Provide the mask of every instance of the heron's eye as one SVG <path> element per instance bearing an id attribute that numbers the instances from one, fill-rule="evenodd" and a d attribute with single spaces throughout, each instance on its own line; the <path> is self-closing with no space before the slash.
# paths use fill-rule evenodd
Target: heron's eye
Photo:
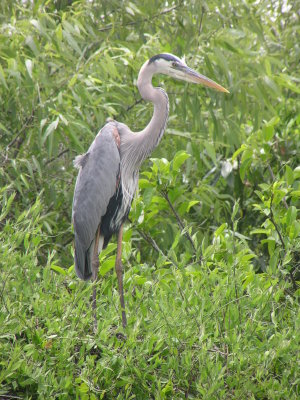
<path id="1" fill-rule="evenodd" d="M 173 63 L 172 61 L 172 66 L 176 68 L 178 65 L 178 63 L 174 61 Z"/>

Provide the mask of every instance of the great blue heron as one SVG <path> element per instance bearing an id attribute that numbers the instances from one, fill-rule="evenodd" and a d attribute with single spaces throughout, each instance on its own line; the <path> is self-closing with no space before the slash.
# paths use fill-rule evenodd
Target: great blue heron
<path id="1" fill-rule="evenodd" d="M 138 185 L 139 169 L 142 163 L 159 143 L 165 130 L 168 118 L 169 104 L 167 93 L 161 88 L 153 88 L 152 83 L 153 74 L 161 73 L 185 81 L 204 85 L 222 92 L 229 92 L 217 83 L 189 68 L 184 61 L 171 54 L 158 54 L 146 61 L 139 72 L 137 84 L 140 94 L 144 100 L 152 102 L 154 106 L 154 113 L 148 125 L 141 132 L 133 132 L 125 124 L 114 121 L 108 122 L 99 132 L 86 153 L 76 157 L 74 164 L 79 170 L 75 188 L 72 215 L 75 237 L 75 270 L 79 278 L 87 280 L 92 277 L 95 282 L 97 278 L 99 265 L 99 254 L 107 245 L 114 233 L 118 233 L 117 244 L 117 251 L 115 267 L 118 281 L 123 326 L 127 326 L 123 289 L 123 268 L 121 260 L 122 235 L 123 225 L 129 213 L 132 201 Z M 95 329 L 97 326 L 96 313 L 96 289 L 94 285 L 93 294 L 93 306 L 95 322 Z"/>

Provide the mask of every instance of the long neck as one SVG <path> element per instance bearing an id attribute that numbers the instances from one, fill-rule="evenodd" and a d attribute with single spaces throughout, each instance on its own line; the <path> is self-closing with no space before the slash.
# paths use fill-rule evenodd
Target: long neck
<path id="1" fill-rule="evenodd" d="M 151 85 L 153 73 L 146 62 L 141 69 L 139 75 L 137 84 L 141 95 L 144 100 L 152 102 L 154 106 L 154 113 L 149 123 L 142 131 L 126 135 L 121 143 L 121 149 L 124 157 L 123 162 L 123 168 L 137 171 L 142 163 L 151 153 L 159 143 L 165 130 L 168 117 L 169 107 L 168 97 L 165 91 L 160 88 L 155 88 Z"/>
<path id="2" fill-rule="evenodd" d="M 169 110 L 169 103 L 167 93 L 163 89 L 159 88 L 154 88 L 151 83 L 152 75 L 144 77 L 144 79 L 138 80 L 138 87 L 141 95 L 144 100 L 152 102 L 154 106 L 154 110 L 152 118 L 148 124 L 139 134 L 141 142 L 138 144 L 142 145 L 142 148 L 145 153 L 145 159 L 159 143 L 162 137 L 165 130 L 168 118 Z"/>
<path id="3" fill-rule="evenodd" d="M 144 100 L 152 102 L 154 106 L 154 113 L 148 125 L 142 131 L 134 133 L 129 130 L 125 130 L 121 136 L 121 146 L 120 150 L 121 156 L 121 167 L 122 187 L 124 199 L 124 204 L 130 205 L 138 184 L 138 172 L 142 163 L 150 154 L 157 145 L 162 137 L 165 130 L 168 117 L 169 107 L 168 95 L 160 88 L 155 88 L 151 85 L 153 73 L 149 67 L 148 62 L 146 62 L 141 69 L 139 75 L 137 84 L 141 95 Z"/>

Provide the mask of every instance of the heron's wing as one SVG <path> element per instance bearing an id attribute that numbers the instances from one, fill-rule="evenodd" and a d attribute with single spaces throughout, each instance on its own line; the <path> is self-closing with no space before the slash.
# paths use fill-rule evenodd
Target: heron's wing
<path id="1" fill-rule="evenodd" d="M 86 154 L 76 157 L 74 164 L 80 169 L 75 186 L 72 215 L 75 237 L 75 269 L 78 276 L 82 279 L 89 279 L 92 273 L 91 266 L 91 257 L 89 250 L 94 240 L 96 232 L 102 218 L 105 214 L 110 200 L 116 190 L 117 182 L 120 166 L 120 156 L 115 137 L 117 128 L 112 122 L 103 127 L 96 137 Z"/>

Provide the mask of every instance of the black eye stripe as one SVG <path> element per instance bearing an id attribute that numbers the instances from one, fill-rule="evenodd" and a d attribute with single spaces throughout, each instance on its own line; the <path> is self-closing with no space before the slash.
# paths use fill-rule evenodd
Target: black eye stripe
<path id="1" fill-rule="evenodd" d="M 150 58 L 149 63 L 150 64 L 155 61 L 160 60 L 158 59 L 163 59 L 167 61 L 171 61 L 179 63 L 178 62 L 180 61 L 179 58 L 171 54 L 163 53 L 154 56 Z"/>

